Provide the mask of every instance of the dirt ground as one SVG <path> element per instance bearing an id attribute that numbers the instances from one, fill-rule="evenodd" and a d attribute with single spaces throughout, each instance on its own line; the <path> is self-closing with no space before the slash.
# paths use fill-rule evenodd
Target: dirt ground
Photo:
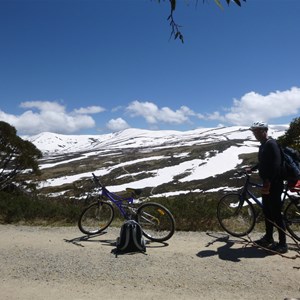
<path id="1" fill-rule="evenodd" d="M 76 227 L 40 227 L 0 225 L 0 300 L 40 300 L 58 299 L 62 300 L 97 299 L 240 299 L 281 299 L 300 298 L 300 257 L 293 259 L 298 253 L 295 243 L 290 240 L 288 258 L 270 254 L 251 245 L 245 245 L 241 240 L 229 237 L 223 233 L 187 232 L 177 232 L 166 244 L 158 243 L 148 243 L 146 255 L 141 253 L 115 256 L 111 251 L 115 248 L 113 244 L 119 233 L 118 228 L 109 228 L 104 234 L 89 238 L 81 234 Z M 259 233 L 255 235 L 251 238 L 259 237 Z"/>

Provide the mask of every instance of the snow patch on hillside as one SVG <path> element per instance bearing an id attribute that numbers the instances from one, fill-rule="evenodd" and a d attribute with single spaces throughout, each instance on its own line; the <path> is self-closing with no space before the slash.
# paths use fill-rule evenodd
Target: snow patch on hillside
<path id="1" fill-rule="evenodd" d="M 154 187 L 174 181 L 174 177 L 180 175 L 179 182 L 185 182 L 203 179 L 229 171 L 237 167 L 242 161 L 239 157 L 240 154 L 251 153 L 257 152 L 259 144 L 254 138 L 248 127 L 233 126 L 232 127 L 202 128 L 184 132 L 176 131 L 155 131 L 136 129 L 127 129 L 121 132 L 103 135 L 65 135 L 50 133 L 45 133 L 32 137 L 26 137 L 44 153 L 45 158 L 41 162 L 40 168 L 44 169 L 56 166 L 60 164 L 66 164 L 92 156 L 105 156 L 115 154 L 119 150 L 136 148 L 147 153 L 151 153 L 151 149 L 159 149 L 167 147 L 171 149 L 176 149 L 176 146 L 189 146 L 213 143 L 222 141 L 233 140 L 237 141 L 236 145 L 230 147 L 222 152 L 216 151 L 215 156 L 208 155 L 203 159 L 193 159 L 173 165 L 150 171 L 143 170 L 151 175 L 147 178 L 135 180 L 134 176 L 141 173 L 127 174 L 134 180 L 128 184 L 124 184 L 111 186 L 107 187 L 113 192 L 121 191 L 128 187 L 137 188 Z M 79 174 L 69 175 L 40 182 L 39 188 L 51 186 L 59 186 L 72 183 L 78 180 L 91 177 L 91 172 L 84 172 Z M 162 156 L 149 156 L 142 159 L 133 160 L 94 170 L 95 175 L 100 177 L 110 173 L 113 169 L 135 164 L 139 162 L 151 160 L 168 159 L 168 157 Z M 275 138 L 279 136 L 283 135 L 288 126 L 284 125 L 278 125 L 274 126 L 270 126 L 269 135 Z M 66 154 L 66 159 L 60 159 L 54 162 L 50 162 L 52 158 L 62 157 Z M 186 156 L 190 153 L 182 153 L 177 156 Z M 74 158 L 67 158 L 67 154 L 71 155 L 73 153 Z"/>

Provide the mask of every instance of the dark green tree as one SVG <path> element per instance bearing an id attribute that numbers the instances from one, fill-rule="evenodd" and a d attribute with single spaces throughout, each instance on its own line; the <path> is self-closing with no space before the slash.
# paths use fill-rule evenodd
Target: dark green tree
<path id="1" fill-rule="evenodd" d="M 15 128 L 6 122 L 0 121 L 0 190 L 4 189 L 8 185 L 14 181 L 19 174 L 29 170 L 36 174 L 39 172 L 39 169 L 37 160 L 42 157 L 41 151 L 36 148 L 31 142 L 24 140 L 18 136 Z"/>
<path id="2" fill-rule="evenodd" d="M 183 35 L 180 29 L 181 26 L 176 23 L 174 19 L 174 13 L 176 9 L 176 4 L 178 0 L 169 0 L 170 6 L 170 14 L 168 17 L 168 21 L 170 22 L 171 30 L 171 37 L 175 37 L 173 38 L 175 39 L 179 38 L 183 44 L 184 40 Z M 227 3 L 227 5 L 230 5 L 231 2 L 233 2 L 239 6 L 241 6 L 241 2 L 243 1 L 246 2 L 246 0 L 225 0 L 223 1 Z M 221 0 L 214 0 L 215 3 L 222 9 L 223 9 L 222 2 Z M 206 0 L 202 0 L 204 4 L 205 1 Z M 197 4 L 198 2 L 198 0 L 194 0 L 196 1 Z M 162 0 L 158 0 L 159 3 Z"/>
<path id="3" fill-rule="evenodd" d="M 289 128 L 285 133 L 284 135 L 279 137 L 278 140 L 279 144 L 280 144 L 285 147 L 287 147 L 285 146 L 291 147 L 299 151 L 300 153 L 300 117 L 294 119 L 293 120 L 290 124 Z"/>

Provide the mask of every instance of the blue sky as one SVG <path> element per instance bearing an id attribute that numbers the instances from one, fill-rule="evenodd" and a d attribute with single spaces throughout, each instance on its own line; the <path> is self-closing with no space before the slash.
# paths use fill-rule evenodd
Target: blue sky
<path id="1" fill-rule="evenodd" d="M 225 2 L 223 11 L 212 0 L 200 1 L 189 1 L 179 0 L 174 16 L 184 35 L 184 45 L 178 40 L 169 39 L 171 31 L 167 20 L 170 10 L 169 1 L 140 0 L 0 0 L 0 119 L 16 127 L 19 134 L 36 134 L 43 131 L 71 134 L 100 134 L 130 128 L 188 130 L 201 127 L 213 127 L 221 125 L 248 125 L 257 120 L 263 120 L 273 124 L 290 123 L 300 113 L 300 0 L 249 0 L 240 7 L 232 3 L 228 8 Z"/>

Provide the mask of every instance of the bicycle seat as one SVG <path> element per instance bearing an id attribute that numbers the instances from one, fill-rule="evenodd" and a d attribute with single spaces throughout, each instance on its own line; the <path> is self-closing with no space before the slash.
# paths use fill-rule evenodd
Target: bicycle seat
<path id="1" fill-rule="evenodd" d="M 128 192 L 132 194 L 134 196 L 140 196 L 142 192 L 142 189 L 136 189 L 130 188 L 126 188 L 126 192 Z"/>

